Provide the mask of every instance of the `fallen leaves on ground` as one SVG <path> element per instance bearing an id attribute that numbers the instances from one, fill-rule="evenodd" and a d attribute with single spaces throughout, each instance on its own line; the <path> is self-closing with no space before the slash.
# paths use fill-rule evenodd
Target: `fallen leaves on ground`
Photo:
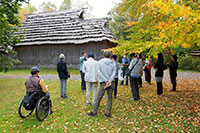
<path id="1" fill-rule="evenodd" d="M 0 120 L 1 125 L 0 132 L 51 132 L 116 132 L 127 132 L 140 131 L 159 132 L 163 131 L 174 132 L 198 132 L 200 129 L 199 125 L 200 117 L 200 84 L 198 80 L 183 79 L 177 81 L 177 92 L 170 92 L 171 86 L 170 82 L 164 82 L 164 91 L 163 95 L 159 96 L 156 93 L 156 87 L 155 82 L 151 85 L 144 83 L 142 88 L 140 88 L 140 92 L 141 100 L 136 102 L 129 100 L 132 98 L 131 91 L 129 86 L 120 86 L 119 84 L 117 98 L 113 100 L 112 117 L 108 118 L 104 116 L 107 108 L 107 99 L 103 97 L 97 116 L 95 117 L 90 117 L 85 114 L 92 110 L 94 106 L 86 106 L 86 94 L 81 92 L 80 83 L 81 82 L 68 80 L 67 91 L 67 95 L 70 97 L 66 99 L 60 99 L 59 84 L 59 80 L 47 80 L 45 81 L 48 85 L 50 89 L 51 98 L 53 105 L 53 113 L 45 121 L 39 122 L 35 117 L 34 113 L 26 119 L 21 119 L 19 116 L 17 111 L 19 102 L 23 97 L 25 93 L 24 80 L 22 79 L 14 79 L 10 80 L 6 79 L 0 79 L 0 99 L 1 103 Z"/>

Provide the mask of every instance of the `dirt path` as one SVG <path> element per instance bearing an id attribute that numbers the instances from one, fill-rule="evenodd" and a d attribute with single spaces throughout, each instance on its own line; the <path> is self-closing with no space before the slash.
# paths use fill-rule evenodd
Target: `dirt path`
<path id="1" fill-rule="evenodd" d="M 0 79 L 27 79 L 29 76 L 30 75 L 0 75 Z M 58 75 L 54 74 L 49 74 L 45 75 L 40 75 L 41 78 L 47 80 L 45 79 L 51 80 L 55 80 L 59 79 Z M 71 78 L 69 79 L 76 80 L 80 80 L 80 76 L 78 75 L 71 75 Z"/>
<path id="2" fill-rule="evenodd" d="M 200 73 L 194 72 L 178 72 L 178 76 L 177 79 L 189 79 L 196 80 L 200 81 Z M 0 79 L 27 79 L 29 75 L 0 75 Z M 53 74 L 49 74 L 45 75 L 41 75 L 39 76 L 43 79 L 55 80 L 59 79 L 57 75 Z M 166 69 L 164 76 L 164 80 L 170 80 L 169 73 L 168 69 L 167 71 Z M 80 75 L 71 75 L 71 78 L 69 79 L 74 80 L 80 80 Z M 152 70 L 152 80 L 154 80 L 155 70 Z M 143 77 L 144 79 L 144 76 Z"/>

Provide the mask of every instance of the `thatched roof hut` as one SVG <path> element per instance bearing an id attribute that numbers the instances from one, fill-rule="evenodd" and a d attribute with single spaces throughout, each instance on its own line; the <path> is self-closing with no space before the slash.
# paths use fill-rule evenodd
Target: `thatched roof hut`
<path id="1" fill-rule="evenodd" d="M 191 52 L 191 55 L 195 57 L 200 57 L 200 50 L 196 50 L 196 51 Z"/>
<path id="2" fill-rule="evenodd" d="M 25 29 L 25 32 L 21 35 L 25 35 L 25 39 L 21 43 L 16 45 L 13 49 L 18 52 L 17 58 L 23 62 L 15 67 L 20 68 L 30 67 L 34 65 L 45 68 L 55 68 L 58 61 L 58 57 L 60 53 L 64 53 L 66 55 L 66 59 L 67 63 L 70 68 L 79 68 L 79 57 L 81 56 L 81 52 L 84 50 L 88 52 L 93 52 L 95 55 L 97 60 L 102 58 L 102 49 L 113 47 L 117 45 L 114 40 L 116 39 L 112 33 L 106 28 L 107 23 L 106 19 L 84 19 L 84 10 L 67 10 L 65 11 L 49 12 L 34 14 L 27 15 L 27 17 L 21 29 Z"/>

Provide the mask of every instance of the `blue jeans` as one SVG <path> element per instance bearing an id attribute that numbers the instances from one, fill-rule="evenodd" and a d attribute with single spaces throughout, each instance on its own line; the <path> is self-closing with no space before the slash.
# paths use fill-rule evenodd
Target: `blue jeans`
<path id="1" fill-rule="evenodd" d="M 66 90 L 67 80 L 65 79 L 60 79 L 60 96 L 63 97 L 68 96 L 66 94 Z"/>
<path id="2" fill-rule="evenodd" d="M 127 73 L 128 73 L 128 68 L 124 68 L 122 71 L 122 77 L 124 78 L 126 75 L 126 85 L 128 85 L 128 77 L 129 77 Z M 120 84 L 121 85 L 123 85 L 124 84 L 124 80 L 122 80 Z"/>

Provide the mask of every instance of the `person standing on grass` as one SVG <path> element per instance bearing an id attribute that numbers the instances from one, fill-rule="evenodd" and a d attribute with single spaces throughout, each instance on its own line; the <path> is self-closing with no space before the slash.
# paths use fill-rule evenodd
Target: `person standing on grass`
<path id="1" fill-rule="evenodd" d="M 97 66 L 98 62 L 94 60 L 94 55 L 93 53 L 89 53 L 88 56 L 89 59 L 88 60 L 84 62 L 83 66 L 82 71 L 85 75 L 84 80 L 85 78 L 86 83 L 86 87 L 87 93 L 86 92 L 87 105 L 91 105 L 90 99 L 91 89 L 93 90 L 93 101 L 92 99 L 93 105 L 94 105 L 96 101 L 97 93 L 98 80 L 97 71 Z"/>
<path id="2" fill-rule="evenodd" d="M 159 95 L 163 94 L 163 86 L 162 82 L 164 74 L 164 70 L 166 69 L 163 63 L 164 63 L 164 59 L 162 53 L 158 53 L 158 58 L 156 64 L 154 66 L 155 71 L 156 70 L 155 74 L 155 78 L 157 86 L 157 94 Z"/>
<path id="3" fill-rule="evenodd" d="M 86 114 L 90 116 L 94 116 L 96 115 L 101 101 L 103 96 L 107 90 L 108 98 L 108 103 L 107 110 L 105 114 L 106 117 L 110 117 L 111 113 L 112 103 L 112 93 L 115 86 L 115 84 L 114 79 L 116 75 L 116 69 L 115 62 L 113 62 L 110 58 L 112 53 L 109 51 L 104 51 L 103 56 L 104 54 L 104 58 L 99 61 L 98 64 L 97 70 L 98 74 L 98 79 L 100 83 L 100 86 L 96 103 L 95 104 L 94 109 L 89 113 Z"/>
<path id="4" fill-rule="evenodd" d="M 142 71 L 139 76 L 138 83 L 139 81 L 139 87 L 142 88 L 142 81 L 143 71 Z M 142 54 L 140 53 L 141 54 L 137 54 L 138 59 L 143 62 Z"/>
<path id="5" fill-rule="evenodd" d="M 66 92 L 67 86 L 66 88 L 67 82 L 67 80 L 70 74 L 67 69 L 67 66 L 64 60 L 65 60 L 65 58 L 64 54 L 60 54 L 59 59 L 60 57 L 60 61 L 61 62 L 57 63 L 57 71 L 59 75 L 60 81 L 60 97 L 63 98 L 67 98 L 68 96 L 67 97 Z"/>
<path id="6" fill-rule="evenodd" d="M 85 75 L 84 74 L 82 71 L 83 65 L 86 60 L 87 62 L 87 54 L 84 50 L 82 53 L 82 56 L 80 58 L 80 68 L 81 82 L 81 89 L 83 93 L 86 89 L 86 84 L 84 78 Z"/>
<path id="7" fill-rule="evenodd" d="M 146 59 L 145 62 L 145 69 L 144 67 L 145 75 L 145 81 L 147 81 L 150 85 L 151 83 L 151 73 L 152 63 L 152 59 L 150 58 L 148 59 Z"/>
<path id="8" fill-rule="evenodd" d="M 118 80 L 118 72 L 120 69 L 120 65 L 118 61 L 117 63 L 117 55 L 112 55 L 111 58 L 114 63 L 115 61 L 116 69 L 115 82 L 114 94 L 114 98 L 116 98 L 117 94 Z"/>
<path id="9" fill-rule="evenodd" d="M 141 59 L 138 59 L 136 54 L 134 53 L 133 53 L 130 55 L 132 60 L 131 61 L 129 67 L 130 72 L 131 70 L 130 77 L 130 84 L 132 92 L 133 98 L 130 99 L 136 101 L 140 99 L 139 92 L 138 81 L 141 74 L 143 70 L 143 63 Z"/>
<path id="10" fill-rule="evenodd" d="M 178 56 L 174 55 L 172 57 L 172 62 L 169 64 L 166 65 L 169 67 L 169 71 L 171 82 L 171 83 L 173 87 L 170 91 L 176 91 L 176 82 L 177 72 L 178 66 L 177 57 Z"/>
<path id="11" fill-rule="evenodd" d="M 123 55 L 122 62 L 122 77 L 124 78 L 126 75 L 126 85 L 128 85 L 128 77 L 127 73 L 128 71 L 128 67 L 130 63 L 130 59 L 128 58 L 128 54 L 127 53 Z M 124 85 L 124 80 L 122 80 L 120 84 L 120 85 Z"/>

